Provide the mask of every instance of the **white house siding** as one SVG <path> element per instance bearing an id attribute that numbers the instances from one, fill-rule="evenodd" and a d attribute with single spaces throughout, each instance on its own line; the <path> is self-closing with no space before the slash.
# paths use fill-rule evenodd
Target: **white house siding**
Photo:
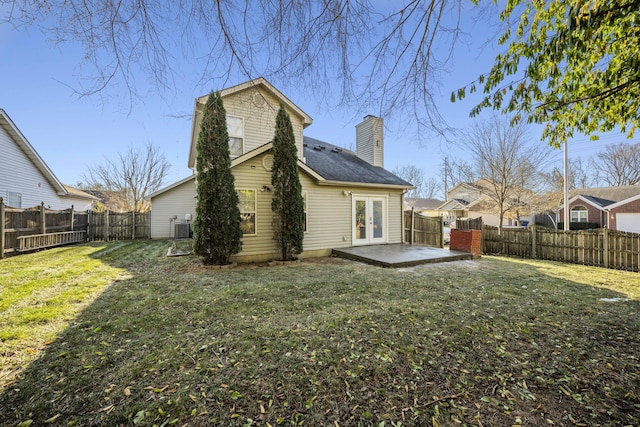
<path id="1" fill-rule="evenodd" d="M 280 106 L 280 101 L 262 88 L 258 87 L 254 87 L 234 94 L 224 98 L 223 101 L 227 115 L 230 115 L 244 118 L 245 143 L 244 148 L 245 153 L 250 151 L 272 141 L 274 134 L 276 117 Z M 285 107 L 291 118 L 292 125 L 296 142 L 299 157 L 301 157 L 303 151 L 302 140 L 303 129 L 302 124 L 302 119 L 294 112 Z"/>
<path id="2" fill-rule="evenodd" d="M 195 179 L 191 179 L 166 192 L 160 194 L 152 198 L 151 223 L 151 239 L 170 238 L 174 237 L 174 223 L 184 221 L 186 214 L 190 214 L 192 219 L 195 219 L 196 192 Z M 176 221 L 172 218 L 176 216 Z"/>
<path id="3" fill-rule="evenodd" d="M 8 192 L 20 193 L 22 198 L 20 207 L 25 208 L 37 206 L 44 202 L 45 206 L 55 210 L 66 209 L 74 205 L 73 200 L 60 197 L 52 186 L 4 129 L 0 126 L 0 197 L 3 197 L 5 203 L 8 203 Z"/>

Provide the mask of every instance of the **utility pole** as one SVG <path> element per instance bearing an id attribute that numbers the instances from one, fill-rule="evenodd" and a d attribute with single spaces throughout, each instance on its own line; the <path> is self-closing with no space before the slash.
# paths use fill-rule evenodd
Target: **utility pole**
<path id="1" fill-rule="evenodd" d="M 448 156 L 445 156 L 444 161 L 443 169 L 444 181 L 444 191 L 445 199 L 447 198 L 448 188 L 448 181 L 449 171 L 448 160 Z"/>

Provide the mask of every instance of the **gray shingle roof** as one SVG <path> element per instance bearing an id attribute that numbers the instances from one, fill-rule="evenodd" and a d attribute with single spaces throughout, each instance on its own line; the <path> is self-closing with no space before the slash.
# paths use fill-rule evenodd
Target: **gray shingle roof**
<path id="1" fill-rule="evenodd" d="M 374 166 L 358 157 L 354 152 L 310 137 L 304 136 L 303 140 L 304 146 L 304 155 L 307 165 L 325 179 L 331 181 L 336 181 L 401 186 L 412 187 L 412 184 L 400 178 L 383 168 Z"/>
<path id="2" fill-rule="evenodd" d="M 587 188 L 570 190 L 571 197 L 578 195 L 580 195 L 603 207 L 626 199 L 640 194 L 640 185 L 627 185 L 629 186 L 609 187 Z"/>
<path id="3" fill-rule="evenodd" d="M 413 198 L 405 197 L 405 204 L 412 207 L 416 210 L 436 210 L 439 206 L 443 204 L 443 200 L 428 198 Z"/>

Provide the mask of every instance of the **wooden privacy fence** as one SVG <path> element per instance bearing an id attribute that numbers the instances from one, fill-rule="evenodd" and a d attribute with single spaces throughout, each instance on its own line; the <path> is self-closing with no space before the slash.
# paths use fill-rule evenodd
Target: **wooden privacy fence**
<path id="1" fill-rule="evenodd" d="M 497 254 L 527 258 L 549 260 L 567 263 L 572 263 L 638 272 L 640 268 L 640 234 L 623 232 L 606 229 L 566 231 L 533 226 L 526 228 L 503 228 L 499 234 L 497 227 L 484 225 L 482 229 L 483 239 L 483 253 L 490 254 Z"/>
<path id="2" fill-rule="evenodd" d="M 481 216 L 480 217 L 471 219 L 467 218 L 458 218 L 455 223 L 455 228 L 463 230 L 482 230 L 483 222 Z"/>
<path id="3" fill-rule="evenodd" d="M 412 209 L 404 211 L 404 242 L 411 244 L 418 244 L 444 248 L 443 221 L 443 217 L 426 217 L 419 215 Z"/>
<path id="4" fill-rule="evenodd" d="M 89 240 L 123 240 L 146 239 L 150 238 L 150 212 L 141 213 L 133 211 L 129 212 L 121 213 L 106 211 L 101 213 L 89 212 L 88 231 Z"/>
<path id="5" fill-rule="evenodd" d="M 91 211 L 74 211 L 73 207 L 65 210 L 53 210 L 45 208 L 44 203 L 39 206 L 23 209 L 13 208 L 5 205 L 0 197 L 0 259 L 9 253 L 26 251 L 91 240 L 126 240 L 150 237 L 150 212 L 144 213 L 129 212 L 125 213 L 116 213 L 107 211 L 102 213 L 95 213 Z"/>

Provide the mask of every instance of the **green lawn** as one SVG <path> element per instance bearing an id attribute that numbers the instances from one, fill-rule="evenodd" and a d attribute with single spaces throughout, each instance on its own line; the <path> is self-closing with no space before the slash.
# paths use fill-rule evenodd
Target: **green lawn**
<path id="1" fill-rule="evenodd" d="M 636 426 L 640 425 L 640 274 L 572 265 L 492 257 L 402 269 L 384 269 L 332 258 L 311 259 L 295 265 L 269 267 L 256 265 L 219 270 L 204 267 L 197 257 L 165 257 L 169 243 L 144 241 L 79 245 L 0 260 L 0 425 L 124 425 L 158 425 L 197 426 L 220 425 L 392 426 L 407 425 L 542 426 Z"/>

